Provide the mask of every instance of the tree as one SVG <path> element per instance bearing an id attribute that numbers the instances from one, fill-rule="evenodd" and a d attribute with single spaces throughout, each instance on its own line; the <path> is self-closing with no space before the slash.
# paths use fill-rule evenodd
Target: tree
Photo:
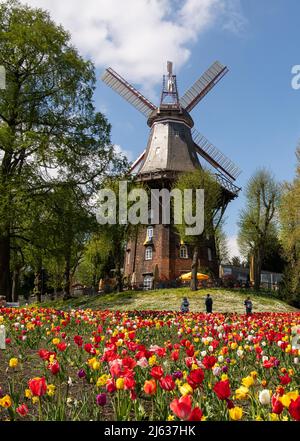
<path id="1" fill-rule="evenodd" d="M 193 252 L 192 266 L 191 270 L 192 274 L 191 281 L 191 290 L 197 290 L 197 275 L 199 263 L 199 250 L 204 244 L 205 246 L 207 236 L 214 236 L 215 232 L 219 225 L 222 219 L 223 211 L 221 208 L 221 188 L 211 172 L 203 169 L 193 172 L 180 175 L 173 188 L 179 189 L 183 193 L 185 189 L 189 189 L 193 190 L 192 207 L 194 213 L 196 213 L 196 202 L 197 202 L 195 193 L 197 189 L 204 189 L 204 229 L 202 233 L 198 235 L 186 235 L 186 228 L 191 226 L 187 224 L 186 219 L 183 219 L 183 223 L 176 226 L 182 240 L 192 246 Z"/>
<path id="2" fill-rule="evenodd" d="M 283 280 L 283 292 L 285 299 L 298 305 L 300 302 L 300 147 L 297 148 L 297 155 L 298 163 L 296 177 L 292 183 L 286 183 L 284 186 L 280 206 L 280 237 L 285 259 L 287 262 L 287 267 L 285 268 Z"/>
<path id="3" fill-rule="evenodd" d="M 123 275 L 122 270 L 124 262 L 125 248 L 127 242 L 132 235 L 137 233 L 139 225 L 132 225 L 129 223 L 122 223 L 119 218 L 120 195 L 119 190 L 120 182 L 126 180 L 128 194 L 134 189 L 142 188 L 142 185 L 134 182 L 132 178 L 128 176 L 128 171 L 124 167 L 124 171 L 122 175 L 108 177 L 103 183 L 103 187 L 112 190 L 115 195 L 116 207 L 116 223 L 112 224 L 108 223 L 99 227 L 99 234 L 105 248 L 108 252 L 108 254 L 112 259 L 115 266 L 116 288 L 118 292 L 123 291 Z M 127 212 L 134 202 L 127 201 Z"/>
<path id="4" fill-rule="evenodd" d="M 223 222 L 220 222 L 219 226 L 215 229 L 215 239 L 217 258 L 220 264 L 224 264 L 229 263 L 229 252 L 227 239 L 226 234 L 223 227 Z"/>
<path id="5" fill-rule="evenodd" d="M 231 260 L 231 265 L 235 266 L 236 267 L 241 267 L 242 265 L 242 264 L 241 260 L 239 256 L 233 256 Z"/>
<path id="6" fill-rule="evenodd" d="M 262 264 L 265 257 L 273 242 L 277 237 L 277 220 L 278 208 L 280 197 L 280 187 L 271 174 L 264 169 L 260 169 L 250 179 L 247 185 L 245 193 L 246 199 L 246 208 L 240 212 L 238 243 L 241 251 L 245 258 L 252 257 L 254 266 L 254 288 L 259 291 L 260 284 Z"/>
<path id="7" fill-rule="evenodd" d="M 70 35 L 60 26 L 55 25 L 48 13 L 40 9 L 34 9 L 12 0 L 0 4 L 0 64 L 6 68 L 6 89 L 0 91 L 0 295 L 4 295 L 11 301 L 11 255 L 15 240 L 20 244 L 28 241 L 28 224 L 24 231 L 22 223 L 27 206 L 33 198 L 45 197 L 60 184 L 67 183 L 69 188 L 84 188 L 85 197 L 91 197 L 99 187 L 104 175 L 123 166 L 123 159 L 116 156 L 114 149 L 110 142 L 110 126 L 103 115 L 95 111 L 93 100 L 96 79 L 94 67 L 91 62 L 83 60 L 70 42 Z"/>

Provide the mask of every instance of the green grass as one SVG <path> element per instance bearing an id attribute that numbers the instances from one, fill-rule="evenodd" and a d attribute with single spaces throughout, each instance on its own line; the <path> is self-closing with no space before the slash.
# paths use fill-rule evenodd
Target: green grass
<path id="1" fill-rule="evenodd" d="M 45 306 L 64 309 L 69 307 L 82 308 L 120 310 L 179 310 L 183 295 L 187 296 L 190 302 L 190 310 L 196 312 L 204 311 L 204 300 L 207 293 L 211 293 L 213 300 L 213 312 L 230 312 L 245 313 L 244 302 L 247 295 L 250 295 L 253 303 L 253 312 L 298 312 L 300 311 L 279 300 L 270 293 L 255 293 L 252 291 L 248 292 L 244 290 L 216 288 L 204 289 L 194 292 L 186 288 L 152 290 L 154 291 L 126 291 L 122 293 L 103 294 L 95 296 L 83 296 L 79 298 L 74 298 L 67 301 L 58 300 L 41 304 Z"/>

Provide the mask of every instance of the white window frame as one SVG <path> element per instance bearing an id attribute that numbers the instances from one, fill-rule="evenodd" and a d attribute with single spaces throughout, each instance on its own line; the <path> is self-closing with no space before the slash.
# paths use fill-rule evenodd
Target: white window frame
<path id="1" fill-rule="evenodd" d="M 144 290 L 151 290 L 153 285 L 153 276 L 148 275 L 147 274 L 144 278 L 143 284 Z"/>
<path id="2" fill-rule="evenodd" d="M 188 249 L 186 245 L 182 245 L 180 246 L 179 255 L 181 259 L 188 259 L 189 255 L 188 257 Z"/>
<path id="3" fill-rule="evenodd" d="M 149 247 L 146 247 L 145 254 L 145 260 L 152 260 L 153 258 L 153 250 L 151 246 L 147 246 Z"/>
<path id="4" fill-rule="evenodd" d="M 148 239 L 152 239 L 153 237 L 154 230 L 152 226 L 148 226 L 150 227 L 147 227 L 147 235 Z"/>

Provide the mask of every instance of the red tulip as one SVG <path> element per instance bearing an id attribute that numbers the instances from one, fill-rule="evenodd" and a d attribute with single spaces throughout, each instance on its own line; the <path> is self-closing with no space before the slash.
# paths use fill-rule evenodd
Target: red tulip
<path id="1" fill-rule="evenodd" d="M 275 396 L 273 396 L 272 399 L 272 412 L 276 414 L 281 414 L 284 408 L 284 407 L 280 400 Z"/>
<path id="2" fill-rule="evenodd" d="M 179 352 L 178 350 L 174 350 L 171 354 L 171 358 L 173 361 L 177 361 L 179 357 Z"/>
<path id="3" fill-rule="evenodd" d="M 124 389 L 127 390 L 131 390 L 135 387 L 136 383 L 133 377 L 129 377 L 127 376 L 125 377 L 124 378 Z"/>
<path id="4" fill-rule="evenodd" d="M 166 375 L 166 376 L 159 379 L 159 383 L 160 385 L 163 390 L 170 391 L 174 390 L 175 386 L 175 383 L 172 377 L 172 375 Z"/>
<path id="5" fill-rule="evenodd" d="M 190 395 L 185 395 L 187 396 L 184 396 L 179 399 L 175 399 L 170 403 L 170 407 L 174 414 L 181 420 L 187 420 L 189 417 L 191 413 L 192 409 L 191 399 Z"/>
<path id="6" fill-rule="evenodd" d="M 113 379 L 109 379 L 106 384 L 106 388 L 107 392 L 112 393 L 116 391 L 116 385 L 114 380 Z"/>
<path id="7" fill-rule="evenodd" d="M 202 417 L 203 417 L 203 413 L 199 407 L 195 407 L 192 411 L 187 421 L 201 421 Z"/>
<path id="8" fill-rule="evenodd" d="M 289 376 L 288 373 L 284 373 L 286 374 L 282 376 L 279 376 L 280 383 L 283 385 L 285 385 L 289 384 L 292 380 Z"/>
<path id="9" fill-rule="evenodd" d="M 213 356 L 205 356 L 202 361 L 202 362 L 206 369 L 210 369 L 213 368 L 213 367 L 216 363 L 217 362 L 217 358 Z"/>
<path id="10" fill-rule="evenodd" d="M 189 421 L 199 421 L 203 418 L 203 413 L 198 406 L 193 409 L 192 408 L 192 403 L 190 395 L 185 395 L 187 396 L 184 396 L 179 399 L 175 399 L 170 403 L 170 407 L 173 412 L 180 420 Z"/>
<path id="11" fill-rule="evenodd" d="M 16 410 L 16 411 L 19 415 L 23 417 L 27 415 L 29 411 L 29 410 L 26 404 L 23 404 L 19 406 Z"/>
<path id="12" fill-rule="evenodd" d="M 59 363 L 55 360 L 54 362 L 50 363 L 49 362 L 48 368 L 51 372 L 54 376 L 55 375 L 60 371 L 60 367 Z"/>
<path id="13" fill-rule="evenodd" d="M 81 347 L 83 343 L 83 338 L 81 336 L 77 335 L 74 337 L 74 341 L 76 345 L 77 344 L 78 347 Z"/>
<path id="14" fill-rule="evenodd" d="M 188 384 L 194 389 L 196 389 L 203 382 L 204 378 L 204 373 L 202 369 L 201 368 L 197 368 L 199 369 L 192 370 L 188 376 L 187 379 Z"/>
<path id="15" fill-rule="evenodd" d="M 291 400 L 291 402 L 289 406 L 289 412 L 292 417 L 297 421 L 300 421 L 300 396 L 295 400 Z"/>
<path id="16" fill-rule="evenodd" d="M 151 370 L 150 374 L 153 378 L 158 379 L 162 377 L 164 373 L 162 368 L 160 367 L 162 366 L 154 366 Z"/>
<path id="17" fill-rule="evenodd" d="M 57 344 L 57 348 L 60 352 L 64 352 L 66 350 L 67 346 L 68 345 L 64 342 L 60 342 L 62 343 Z"/>
<path id="18" fill-rule="evenodd" d="M 37 377 L 32 379 L 28 381 L 28 384 L 29 388 L 34 396 L 39 396 L 39 397 L 43 395 L 47 392 L 47 386 L 45 378 L 43 377 L 41 378 Z"/>
<path id="19" fill-rule="evenodd" d="M 217 396 L 220 400 L 225 400 L 229 397 L 231 393 L 230 389 L 229 380 L 224 380 L 226 381 L 220 381 L 217 383 L 215 385 L 213 389 Z"/>

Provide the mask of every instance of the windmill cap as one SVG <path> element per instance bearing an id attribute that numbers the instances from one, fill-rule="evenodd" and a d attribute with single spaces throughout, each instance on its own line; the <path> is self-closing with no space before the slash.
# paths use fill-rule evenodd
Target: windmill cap
<path id="1" fill-rule="evenodd" d="M 168 120 L 181 121 L 186 124 L 191 128 L 194 126 L 194 122 L 189 113 L 185 109 L 172 107 L 172 105 L 166 105 L 158 108 L 153 111 L 150 115 L 147 122 L 147 123 L 150 128 L 155 122 L 162 121 L 168 119 Z"/>

